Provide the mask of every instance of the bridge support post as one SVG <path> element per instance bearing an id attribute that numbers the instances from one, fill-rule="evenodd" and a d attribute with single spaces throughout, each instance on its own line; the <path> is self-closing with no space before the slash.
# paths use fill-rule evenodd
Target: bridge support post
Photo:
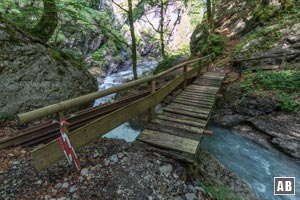
<path id="1" fill-rule="evenodd" d="M 187 65 L 184 65 L 183 70 L 184 76 L 183 89 L 183 91 L 186 87 L 187 85 L 187 72 L 186 74 L 187 70 Z"/>

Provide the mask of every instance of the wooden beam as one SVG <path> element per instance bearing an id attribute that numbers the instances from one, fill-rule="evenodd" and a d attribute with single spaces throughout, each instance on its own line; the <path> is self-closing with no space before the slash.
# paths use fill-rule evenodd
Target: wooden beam
<path id="1" fill-rule="evenodd" d="M 200 60 L 209 58 L 211 56 L 208 56 L 191 60 L 190 60 L 175 66 L 167 70 L 156 75 L 133 81 L 111 88 L 104 90 L 92 93 L 82 96 L 71 99 L 58 103 L 44 107 L 28 112 L 16 115 L 20 123 L 27 123 L 43 117 L 48 116 L 52 114 L 64 111 L 72 107 L 89 103 L 99 98 L 130 88 L 137 86 L 144 83 L 149 82 L 155 79 L 157 79 L 164 76 L 169 73 L 174 71 L 187 65 L 198 61 Z M 196 67 L 201 69 L 201 66 Z M 188 75 L 184 73 L 186 77 Z"/>
<path id="2" fill-rule="evenodd" d="M 199 143 L 199 141 L 193 140 L 164 133 L 154 131 L 146 130 L 141 133 L 137 139 L 142 141 L 148 143 L 164 148 L 175 150 L 188 153 L 195 154 Z"/>
<path id="3" fill-rule="evenodd" d="M 69 137 L 72 144 L 75 150 L 82 147 L 98 138 L 132 118 L 157 104 L 166 96 L 183 82 L 184 78 L 184 73 L 182 75 L 176 78 L 160 89 L 157 92 L 132 103 L 113 112 L 86 125 L 70 133 Z M 63 157 L 63 154 L 57 141 L 55 140 L 37 149 L 32 152 L 32 158 L 33 158 L 35 167 L 39 171 L 44 169 L 55 163 Z"/>

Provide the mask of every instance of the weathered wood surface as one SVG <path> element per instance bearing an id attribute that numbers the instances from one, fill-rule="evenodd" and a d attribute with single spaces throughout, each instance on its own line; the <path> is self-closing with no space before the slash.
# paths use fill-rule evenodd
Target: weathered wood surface
<path id="1" fill-rule="evenodd" d="M 173 100 L 171 104 L 164 108 L 163 113 L 158 115 L 147 125 L 145 130 L 140 135 L 137 139 L 163 149 L 174 150 L 180 153 L 185 153 L 187 157 L 193 157 L 197 150 L 203 134 L 211 134 L 213 133 L 205 129 L 207 125 L 212 108 L 216 98 L 216 94 L 223 80 L 224 76 L 216 73 L 205 73 L 196 80 L 197 84 L 193 84 L 187 87 Z M 186 139 L 192 139 L 193 141 L 192 147 L 193 151 L 187 150 L 185 145 L 192 145 L 186 141 Z M 176 136 L 176 140 L 171 139 L 170 135 Z M 205 81 L 201 81 L 202 77 Z M 169 144 L 171 140 L 172 144 Z"/>
<path id="2" fill-rule="evenodd" d="M 151 129 L 147 129 L 140 134 L 138 140 L 145 142 L 164 149 L 170 149 L 177 152 L 182 155 L 185 154 L 194 155 L 198 147 L 204 128 L 206 127 L 210 111 L 213 105 L 213 101 L 203 101 L 195 103 L 191 100 L 184 102 L 189 104 L 185 107 L 186 111 L 175 114 L 165 113 L 167 110 L 163 112 L 164 117 L 161 116 L 152 120 L 151 125 L 157 126 L 155 130 Z M 188 71 L 173 80 L 148 96 L 136 101 L 86 125 L 70 133 L 69 137 L 73 147 L 77 149 L 84 146 L 125 122 L 139 114 L 144 112 L 156 105 L 173 90 L 182 84 L 187 76 Z M 37 149 L 32 152 L 32 157 L 37 170 L 39 171 L 46 168 L 55 163 L 63 157 L 63 153 L 60 149 L 58 142 L 56 140 Z M 210 95 L 214 95 L 217 91 L 215 87 L 205 86 L 197 87 L 192 87 L 192 91 L 185 91 L 185 94 L 194 95 L 200 95 L 208 91 Z M 192 113 L 188 106 L 192 106 L 198 108 Z M 176 133 L 171 134 L 169 130 L 176 130 Z M 176 118 L 176 114 L 180 116 L 180 118 Z M 180 105 L 175 104 L 170 107 Z M 219 75 L 215 77 L 219 79 Z M 175 119 L 171 119 L 172 115 Z M 198 72 L 194 70 L 196 74 Z"/>
<path id="3" fill-rule="evenodd" d="M 184 74 L 181 75 L 160 89 L 155 93 L 148 96 L 132 103 L 90 123 L 70 133 L 69 138 L 75 150 L 89 143 L 105 134 L 109 131 L 113 129 L 132 118 L 139 114 L 156 105 L 166 96 L 184 81 Z M 35 166 L 38 171 L 42 170 L 55 163 L 63 157 L 63 154 L 57 141 L 55 140 L 33 151 L 32 154 Z"/>
<path id="4" fill-rule="evenodd" d="M 145 130 L 138 138 L 138 140 L 140 140 L 144 142 L 149 143 L 156 146 L 162 147 L 168 149 L 175 150 L 192 154 L 195 154 L 199 143 L 199 141 L 171 135 L 165 133 L 148 130 Z"/>
<path id="5" fill-rule="evenodd" d="M 80 128 L 70 133 L 69 137 L 73 147 L 77 149 L 87 144 L 100 137 L 106 133 L 139 114 L 148 110 L 156 105 L 172 91 L 184 83 L 187 83 L 186 79 L 195 76 L 201 69 L 201 67 L 209 62 L 209 57 L 204 57 L 198 59 L 190 60 L 165 71 L 157 75 L 130 82 L 107 90 L 97 92 L 46 107 L 30 112 L 18 115 L 20 122 L 24 123 L 57 112 L 63 111 L 73 106 L 85 103 L 97 98 L 129 88 L 131 88 L 147 82 L 152 82 L 151 85 L 152 93 L 148 96 L 123 107 Z M 63 157 L 63 154 L 60 149 L 58 142 L 55 140 L 33 151 L 32 156 L 36 169 L 39 171 L 44 169 L 55 163 Z M 173 71 L 192 63 L 198 62 L 199 60 L 203 61 L 201 65 L 198 65 L 194 68 L 188 71 L 186 71 L 181 75 L 162 87 L 157 91 L 155 91 L 155 80 Z"/>

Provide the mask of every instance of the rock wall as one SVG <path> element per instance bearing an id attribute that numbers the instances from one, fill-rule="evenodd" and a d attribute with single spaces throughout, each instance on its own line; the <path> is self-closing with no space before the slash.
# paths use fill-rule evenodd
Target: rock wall
<path id="1" fill-rule="evenodd" d="M 244 36 L 247 33 L 255 28 L 258 24 L 257 20 L 257 16 L 254 15 L 253 11 L 256 5 L 255 1 L 235 0 L 222 0 L 217 4 L 214 19 L 215 29 L 215 33 L 223 35 L 231 39 Z M 206 21 L 204 21 L 198 25 L 192 35 L 190 45 L 191 53 L 193 54 L 202 53 L 198 51 L 206 43 L 208 36 L 208 29 Z"/>
<path id="2" fill-rule="evenodd" d="M 217 103 L 217 107 L 212 118 L 214 123 L 224 126 L 237 129 L 245 136 L 268 147 L 273 146 L 279 149 L 283 152 L 292 157 L 299 159 L 300 157 L 300 113 L 287 113 L 280 110 L 275 100 L 272 96 L 250 95 L 244 95 L 241 90 L 240 83 L 236 83 L 227 87 L 223 93 L 224 95 Z M 245 130 L 250 128 L 252 130 Z M 251 136 L 251 134 L 256 136 Z"/>
<path id="3" fill-rule="evenodd" d="M 7 119 L 13 119 L 19 113 L 32 110 L 37 108 L 89 93 L 97 90 L 97 82 L 95 78 L 91 76 L 87 70 L 74 65 L 69 61 L 62 58 L 58 52 L 52 50 L 37 40 L 29 36 L 4 20 L 0 16 L 0 95 L 0 120 Z"/>

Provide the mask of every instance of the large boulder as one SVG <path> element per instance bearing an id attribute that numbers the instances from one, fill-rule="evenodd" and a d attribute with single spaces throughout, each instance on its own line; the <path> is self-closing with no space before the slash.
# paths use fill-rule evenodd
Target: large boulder
<path id="1" fill-rule="evenodd" d="M 79 65 L 74 65 L 72 61 L 65 60 L 58 52 L 51 49 L 37 39 L 32 38 L 26 33 L 20 30 L 0 17 L 0 95 L 0 120 L 9 119 L 13 119 L 17 113 L 28 111 L 51 104 L 86 94 L 97 90 L 97 82 L 95 78 L 90 75 L 88 71 Z"/>

